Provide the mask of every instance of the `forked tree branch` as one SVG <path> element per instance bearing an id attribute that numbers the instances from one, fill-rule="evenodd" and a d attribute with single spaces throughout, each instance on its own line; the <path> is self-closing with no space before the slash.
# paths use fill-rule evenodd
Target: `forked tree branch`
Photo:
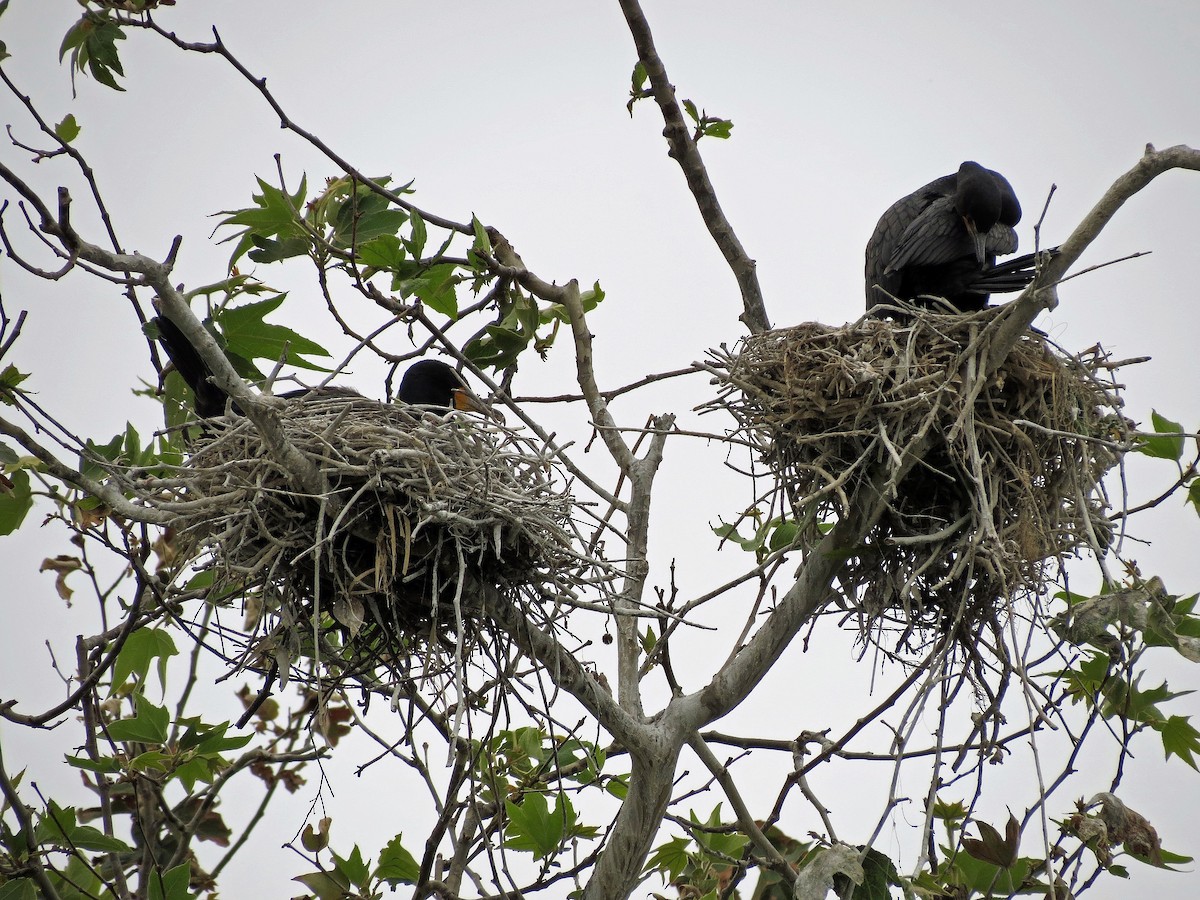
<path id="1" fill-rule="evenodd" d="M 1143 157 L 1127 172 L 1116 180 L 1060 247 L 1057 254 L 1046 261 L 1029 287 L 1014 301 L 1005 308 L 1008 319 L 994 338 L 993 347 L 1010 349 L 1043 309 L 1054 309 L 1058 302 L 1056 286 L 1121 207 L 1159 175 L 1176 168 L 1200 170 L 1200 151 L 1184 145 L 1178 145 L 1159 151 L 1147 143 Z M 998 354 L 992 361 L 992 372 L 1003 362 L 1004 356 Z"/>

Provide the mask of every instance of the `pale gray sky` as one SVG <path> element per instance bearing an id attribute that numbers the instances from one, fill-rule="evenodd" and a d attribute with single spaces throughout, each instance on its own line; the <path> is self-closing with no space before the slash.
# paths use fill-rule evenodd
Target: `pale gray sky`
<path id="1" fill-rule="evenodd" d="M 1145 145 L 1200 144 L 1200 5 L 1179 2 L 929 3 L 645 2 L 658 46 L 679 95 L 735 123 L 732 141 L 700 144 L 724 209 L 758 268 L 773 323 L 852 321 L 862 311 L 862 249 L 879 214 L 895 199 L 971 157 L 1006 174 L 1023 201 L 1022 247 L 1032 248 L 1034 223 L 1051 182 L 1059 186 L 1042 232 L 1046 243 L 1060 242 L 1117 176 L 1135 163 Z M 630 118 L 624 107 L 635 52 L 616 3 L 211 2 L 162 10 L 159 20 L 188 40 L 207 40 L 211 23 L 251 71 L 264 76 L 291 116 L 367 172 L 414 180 L 420 205 L 460 221 L 474 214 L 502 231 L 542 278 L 601 282 L 609 297 L 591 318 L 602 386 L 685 365 L 742 335 L 736 286 L 704 230 L 676 165 L 667 157 L 656 107 L 642 102 Z M 71 0 L 13 0 L 0 31 L 14 57 L 5 68 L 56 119 L 72 111 L 84 128 L 76 144 L 92 161 L 126 246 L 161 258 L 176 232 L 185 237 L 175 278 L 192 287 L 219 279 L 230 249 L 209 241 L 216 211 L 247 205 L 257 175 L 273 180 L 275 152 L 294 182 L 304 170 L 318 184 L 333 168 L 274 122 L 261 97 L 215 58 L 183 55 L 144 34 L 122 43 L 126 92 L 119 95 L 81 76 L 72 102 L 65 66 L 55 65 L 59 40 L 79 10 Z M 1200 175 L 1171 172 L 1130 202 L 1080 263 L 1085 266 L 1144 249 L 1154 254 L 1072 281 L 1040 325 L 1069 349 L 1101 342 L 1119 357 L 1154 356 L 1126 373 L 1128 413 L 1145 422 L 1153 406 L 1194 430 L 1200 424 L 1194 279 Z M 40 396 L 76 433 L 107 437 L 133 417 L 147 432 L 156 426 L 154 405 L 129 398 L 128 387 L 153 376 L 138 327 L 116 291 L 78 274 L 51 288 L 0 262 L 7 310 L 29 309 L 30 319 L 15 358 Z M 748 503 L 747 488 L 724 469 L 721 449 L 680 441 L 671 444 L 661 480 L 653 551 L 656 584 L 677 557 L 681 593 L 692 596 L 745 563 L 728 550 L 717 555 L 708 525 Z M 870 704 L 870 663 L 856 663 L 849 641 L 826 628 L 823 647 L 790 654 L 760 694 L 721 725 L 723 730 L 767 730 L 780 737 L 850 721 Z M 0 562 L 29 625 L 6 635 L 0 682 L 57 697 L 41 641 L 69 660 L 72 635 L 88 628 L 62 607 L 36 562 L 65 548 L 49 529 L 0 541 Z M 1157 823 L 1170 850 L 1196 855 L 1192 811 L 1200 800 L 1200 780 L 1177 760 L 1164 767 L 1156 740 L 1143 737 L 1126 799 Z M 1150 544 L 1128 552 L 1180 594 L 1200 588 L 1193 552 L 1200 531 L 1195 514 L 1172 505 L 1137 527 Z M 667 385 L 614 405 L 624 425 L 638 426 L 649 412 L 680 411 L 684 426 L 718 427 L 687 412 L 712 390 L 701 378 Z M 285 317 L 303 332 L 326 327 L 307 270 L 267 266 L 257 274 L 308 307 Z M 565 344 L 544 364 L 524 364 L 518 393 L 570 391 L 573 367 Z M 233 885 L 253 883 L 255 865 L 290 873 L 302 869 L 276 847 L 300 826 L 296 817 L 235 873 Z M 1194 897 L 1196 878 L 1135 869 L 1134 890 L 1166 899 Z M 345 816 L 380 787 L 348 776 L 358 758 L 346 760 L 328 802 Z M 1152 496 L 1172 481 L 1170 467 L 1132 464 L 1134 500 Z M 0 117 L 29 138 L 33 133 L 13 99 L 4 95 Z M 1154 664 L 1176 689 L 1195 683 L 1194 669 Z M 67 178 L 59 164 L 43 163 L 29 177 L 47 186 Z M 854 820 L 832 780 L 823 786 L 848 832 Z M 48 737 L 28 751 L 42 766 L 64 751 Z M 362 370 L 342 379 L 378 395 L 378 372 Z M 400 829 L 419 835 L 419 821 L 358 838 L 366 850 Z M 697 646 L 723 658 L 732 634 Z M 882 795 L 871 794 L 861 808 L 873 826 Z M 579 416 L 554 423 L 565 434 L 584 434 Z M 1170 707 L 1176 714 L 1200 713 L 1191 697 Z M 782 824 L 794 834 L 816 825 L 800 817 Z M 1073 796 L 1107 788 L 1081 780 Z M 1091 896 L 1124 896 L 1113 884 Z M 2 150 L 10 166 L 27 154 Z M 1029 772 L 1004 773 L 1019 784 Z"/>

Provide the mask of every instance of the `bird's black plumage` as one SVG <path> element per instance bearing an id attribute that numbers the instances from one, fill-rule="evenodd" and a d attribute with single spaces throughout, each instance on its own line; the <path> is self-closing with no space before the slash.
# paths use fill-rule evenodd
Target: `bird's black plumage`
<path id="1" fill-rule="evenodd" d="M 492 415 L 492 411 L 470 392 L 463 378 L 451 367 L 440 360 L 423 359 L 410 366 L 401 380 L 396 399 L 403 403 L 474 411 Z M 197 416 L 209 418 L 224 414 L 229 395 L 211 380 L 212 372 L 196 350 L 174 323 L 163 314 L 154 319 L 160 341 L 176 370 L 193 391 Z M 289 391 L 276 395 L 285 398 L 362 397 L 356 390 L 338 386 L 323 386 Z M 233 404 L 233 412 L 240 414 L 240 410 Z"/>
<path id="2" fill-rule="evenodd" d="M 193 391 L 197 417 L 210 418 L 223 414 L 228 397 L 227 393 L 210 380 L 211 370 L 173 321 L 161 315 L 152 320 L 158 331 L 158 339 L 178 373 Z"/>
<path id="3" fill-rule="evenodd" d="M 1022 290 L 1033 278 L 1037 256 L 1027 255 L 996 265 L 996 257 L 1016 252 L 1018 241 L 1014 227 L 1021 219 L 1022 210 L 1010 183 L 1003 176 L 972 161 L 963 162 L 956 173 L 939 178 L 892 204 L 880 219 L 866 247 L 866 297 L 868 310 L 892 297 L 919 302 L 922 296 L 943 297 L 960 312 L 984 309 L 990 293 Z"/>

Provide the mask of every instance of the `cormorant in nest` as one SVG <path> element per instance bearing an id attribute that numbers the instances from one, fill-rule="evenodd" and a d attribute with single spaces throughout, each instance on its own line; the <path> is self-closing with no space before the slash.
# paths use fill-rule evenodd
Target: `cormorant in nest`
<path id="1" fill-rule="evenodd" d="M 957 173 L 938 178 L 891 205 L 881 217 L 866 247 L 866 309 L 894 298 L 930 305 L 923 297 L 942 297 L 960 312 L 977 311 L 986 307 L 990 292 L 1012 292 L 1025 289 L 1035 275 L 1036 254 L 1030 254 L 995 265 L 996 256 L 1015 252 L 1019 242 L 1013 227 L 1021 220 L 1021 207 L 1009 182 L 1000 174 L 971 161 L 962 162 Z"/>
<path id="2" fill-rule="evenodd" d="M 461 375 L 443 361 L 423 358 L 410 366 L 403 376 L 396 398 L 401 403 L 476 411 L 492 417 L 497 414 L 470 391 Z M 194 393 L 196 414 L 203 419 L 223 415 L 229 395 L 211 380 L 211 370 L 176 325 L 163 314 L 153 320 L 158 330 L 158 338 L 176 370 Z M 361 397 L 359 393 L 349 388 L 334 386 L 323 386 L 314 388 L 302 388 L 275 395 L 285 398 Z M 236 414 L 241 412 L 234 403 L 231 407 Z"/>

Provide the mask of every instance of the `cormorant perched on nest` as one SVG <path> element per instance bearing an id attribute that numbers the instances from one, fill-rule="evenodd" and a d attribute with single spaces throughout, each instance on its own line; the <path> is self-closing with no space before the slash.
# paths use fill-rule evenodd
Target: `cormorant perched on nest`
<path id="1" fill-rule="evenodd" d="M 425 405 L 479 412 L 492 417 L 496 414 L 470 391 L 461 375 L 443 361 L 425 358 L 410 366 L 403 377 L 396 398 L 399 402 L 415 405 Z M 158 330 L 159 339 L 176 370 L 194 393 L 196 414 L 204 419 L 223 415 L 228 399 L 228 394 L 211 380 L 211 370 L 175 324 L 167 316 L 160 315 L 153 320 Z M 349 388 L 334 386 L 323 386 L 314 388 L 302 388 L 275 395 L 284 398 L 301 398 L 362 397 L 359 393 Z M 240 413 L 235 403 L 232 411 Z"/>
<path id="2" fill-rule="evenodd" d="M 957 173 L 938 178 L 895 203 L 882 215 L 866 247 L 866 309 L 894 298 L 928 304 L 919 298 L 931 296 L 944 298 L 956 309 L 964 312 L 984 309 L 991 292 L 1012 292 L 1024 289 L 1034 278 L 1036 254 L 1029 254 L 995 266 L 996 256 L 1015 252 L 1019 242 L 1013 227 L 1021 220 L 1021 207 L 1009 182 L 1000 174 L 971 161 L 962 162 Z"/>

